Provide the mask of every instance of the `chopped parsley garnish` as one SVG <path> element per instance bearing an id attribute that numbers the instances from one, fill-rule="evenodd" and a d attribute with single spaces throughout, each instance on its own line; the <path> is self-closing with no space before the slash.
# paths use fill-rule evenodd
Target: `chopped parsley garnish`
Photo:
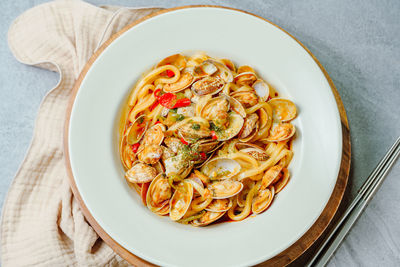
<path id="1" fill-rule="evenodd" d="M 181 114 L 179 114 L 176 119 L 177 121 L 181 121 L 184 120 L 185 117 Z"/>
<path id="2" fill-rule="evenodd" d="M 175 109 L 170 109 L 170 112 L 173 113 L 177 113 L 177 108 L 173 108 Z"/>
<path id="3" fill-rule="evenodd" d="M 198 124 L 192 124 L 191 128 L 195 130 L 199 130 L 200 129 L 200 125 Z"/>
<path id="4" fill-rule="evenodd" d="M 217 132 L 221 132 L 222 130 L 222 129 L 215 125 L 214 122 L 210 121 L 209 125 L 210 123 L 210 129 L 213 131 Z"/>
<path id="5" fill-rule="evenodd" d="M 144 119 L 144 117 L 140 117 L 138 120 L 139 125 L 140 124 L 143 123 Z"/>

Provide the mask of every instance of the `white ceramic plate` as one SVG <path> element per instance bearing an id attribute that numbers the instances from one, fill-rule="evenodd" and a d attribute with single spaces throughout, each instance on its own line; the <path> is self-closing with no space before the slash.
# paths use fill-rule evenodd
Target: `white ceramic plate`
<path id="1" fill-rule="evenodd" d="M 68 137 L 71 167 L 78 190 L 91 214 L 103 229 L 119 244 L 136 255 L 150 262 L 164 266 L 240 266 L 257 264 L 272 257 L 287 248 L 301 237 L 314 223 L 328 202 L 337 178 L 341 159 L 342 141 L 340 118 L 332 91 L 322 71 L 308 53 L 294 40 L 284 32 L 271 24 L 254 16 L 228 9 L 204 7 L 199 7 L 172 11 L 150 18 L 128 30 L 108 46 L 90 68 L 79 89 L 72 110 Z M 125 180 L 123 168 L 119 161 L 117 127 L 121 106 L 130 90 L 142 73 L 161 59 L 171 54 L 202 50 L 212 56 L 232 59 L 238 65 L 247 64 L 255 68 L 259 75 L 277 88 L 281 95 L 295 101 L 300 114 L 294 123 L 299 133 L 294 143 L 294 157 L 290 167 L 291 179 L 288 185 L 277 197 L 267 212 L 241 222 L 217 224 L 203 228 L 197 228 L 172 222 L 168 217 L 159 217 L 144 207 L 137 193 L 130 189 Z"/>

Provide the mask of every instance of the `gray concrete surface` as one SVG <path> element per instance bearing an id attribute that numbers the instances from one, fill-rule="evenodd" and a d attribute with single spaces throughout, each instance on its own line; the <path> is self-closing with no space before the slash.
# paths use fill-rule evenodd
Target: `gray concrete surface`
<path id="1" fill-rule="evenodd" d="M 232 1 L 224 0 L 212 1 L 102 0 L 90 0 L 89 2 L 96 5 L 143 6 L 159 6 L 168 7 L 192 4 L 213 4 L 234 7 L 251 12 L 271 20 L 291 33 L 310 49 L 330 74 L 343 100 L 350 122 L 353 153 L 351 174 L 345 198 L 344 208 L 353 197 L 364 181 L 388 148 L 400 133 L 400 1 L 395 0 L 375 1 L 360 1 L 331 0 L 321 1 L 303 0 L 281 1 Z M 0 102 L 0 207 L 3 204 L 7 190 L 28 148 L 32 134 L 36 114 L 42 98 L 57 82 L 58 74 L 20 64 L 13 57 L 8 48 L 6 38 L 9 25 L 22 12 L 47 0 L 1 0 L 0 5 L 1 14 L 0 21 Z M 331 261 L 329 266 L 400 266 L 400 160 L 390 172 L 384 184 Z M 302 258 L 294 264 L 299 266 L 307 257 Z"/>

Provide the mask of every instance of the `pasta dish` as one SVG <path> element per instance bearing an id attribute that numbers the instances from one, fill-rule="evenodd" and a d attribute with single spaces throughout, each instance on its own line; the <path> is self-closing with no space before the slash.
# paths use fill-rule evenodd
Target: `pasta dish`
<path id="1" fill-rule="evenodd" d="M 291 145 L 296 129 L 291 122 L 297 115 L 296 106 L 292 101 L 279 97 L 278 92 L 258 75 L 252 67 L 244 65 L 237 68 L 231 60 L 213 58 L 201 53 L 189 56 L 176 54 L 162 60 L 139 80 L 133 89 L 123 109 L 119 131 L 120 137 L 119 146 L 120 158 L 125 169 L 125 177 L 128 182 L 140 195 L 144 205 L 151 211 L 159 215 L 167 216 L 174 221 L 195 226 L 205 226 L 218 221 L 240 221 L 253 214 L 259 214 L 267 210 L 274 198 L 287 184 L 290 176 L 288 167 L 293 156 Z"/>

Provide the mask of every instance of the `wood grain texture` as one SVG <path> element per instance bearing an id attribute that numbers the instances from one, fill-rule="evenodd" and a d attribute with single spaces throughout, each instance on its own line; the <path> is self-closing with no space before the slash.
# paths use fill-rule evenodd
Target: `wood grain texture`
<path id="1" fill-rule="evenodd" d="M 316 58 L 306 47 L 290 34 L 275 24 L 263 18 L 245 11 L 227 7 L 207 5 L 197 5 L 193 6 L 186 6 L 167 9 L 156 12 L 137 21 L 128 25 L 108 39 L 93 55 L 89 60 L 83 69 L 74 86 L 67 111 L 64 134 L 64 150 L 65 160 L 71 188 L 81 208 L 84 215 L 89 223 L 98 234 L 113 250 L 130 263 L 135 266 L 156 266 L 138 257 L 120 245 L 107 234 L 93 217 L 84 203 L 75 183 L 70 163 L 68 145 L 68 138 L 70 119 L 72 107 L 77 93 L 84 78 L 94 62 L 105 49 L 116 39 L 131 28 L 152 17 L 169 12 L 181 9 L 204 7 L 223 8 L 242 12 L 256 17 L 265 21 L 280 29 L 290 36 L 304 48 L 312 57 L 318 65 L 329 83 L 337 104 L 341 119 L 343 146 L 340 170 L 337 179 L 336 184 L 328 203 L 317 220 L 312 226 L 301 238 L 288 248 L 274 257 L 258 265 L 261 266 L 285 266 L 292 262 L 307 250 L 321 235 L 330 223 L 338 208 L 346 188 L 350 167 L 351 152 L 350 133 L 346 112 L 338 92 L 328 74 Z"/>

